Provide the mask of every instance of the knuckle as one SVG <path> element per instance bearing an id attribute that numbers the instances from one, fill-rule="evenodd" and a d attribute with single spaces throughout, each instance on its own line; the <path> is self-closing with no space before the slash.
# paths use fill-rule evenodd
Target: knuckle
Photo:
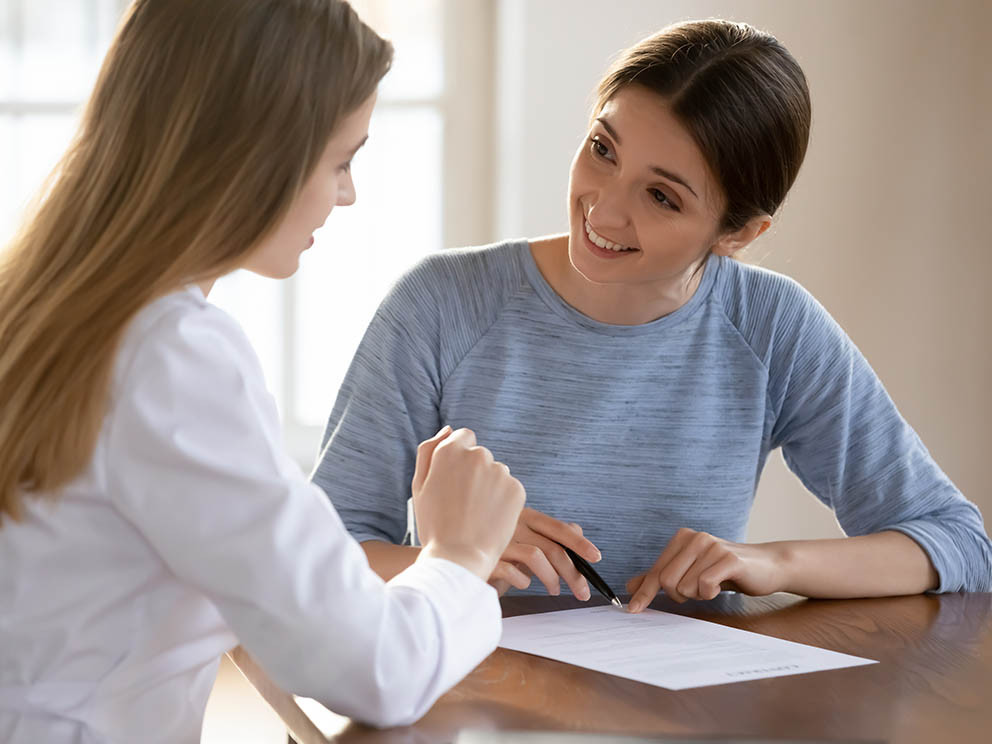
<path id="1" fill-rule="evenodd" d="M 537 546 L 529 545 L 525 545 L 523 551 L 528 563 L 534 562 L 535 563 L 539 561 L 543 557 L 543 553 Z"/>
<path id="2" fill-rule="evenodd" d="M 486 464 L 491 464 L 495 461 L 492 454 L 485 446 L 475 445 L 470 450 L 473 456 L 479 461 Z"/>
<path id="3" fill-rule="evenodd" d="M 705 551 L 705 555 L 714 562 L 723 558 L 732 552 L 727 547 L 718 541 L 714 540 Z"/>
<path id="4" fill-rule="evenodd" d="M 438 444 L 434 449 L 432 459 L 435 460 L 441 459 L 442 460 L 447 459 L 454 455 L 458 450 L 459 445 L 456 441 L 452 441 L 450 437 Z M 420 447 L 424 447 L 423 443 Z"/>
<path id="5" fill-rule="evenodd" d="M 694 546 L 701 548 L 705 547 L 714 542 L 714 538 L 709 534 L 705 532 L 696 532 L 691 536 L 691 541 Z"/>

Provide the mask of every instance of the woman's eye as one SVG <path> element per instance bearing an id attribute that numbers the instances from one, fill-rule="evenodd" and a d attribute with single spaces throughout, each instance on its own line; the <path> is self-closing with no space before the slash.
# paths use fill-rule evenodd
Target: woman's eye
<path id="1" fill-rule="evenodd" d="M 668 198 L 666 194 L 658 189 L 648 189 L 656 203 L 660 205 L 665 206 L 679 212 L 678 207 Z"/>
<path id="2" fill-rule="evenodd" d="M 340 166 L 340 171 L 343 173 L 350 173 L 351 167 L 351 162 L 349 161 Z"/>
<path id="3" fill-rule="evenodd" d="M 596 137 L 590 138 L 591 148 L 594 153 L 600 157 L 609 159 L 610 150 L 608 146 Z"/>

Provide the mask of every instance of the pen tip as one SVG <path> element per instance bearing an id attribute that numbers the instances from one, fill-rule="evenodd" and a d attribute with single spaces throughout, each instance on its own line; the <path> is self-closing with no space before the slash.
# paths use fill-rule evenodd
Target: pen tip
<path id="1" fill-rule="evenodd" d="M 617 598 L 613 598 L 611 601 L 615 606 L 621 609 L 623 608 L 623 605 L 621 601 Z"/>

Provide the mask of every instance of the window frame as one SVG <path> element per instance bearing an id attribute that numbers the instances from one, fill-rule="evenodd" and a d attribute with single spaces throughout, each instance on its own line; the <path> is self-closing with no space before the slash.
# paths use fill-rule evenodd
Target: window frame
<path id="1" fill-rule="evenodd" d="M 491 198 L 494 162 L 492 154 L 495 65 L 496 3 L 492 0 L 444 0 L 440 3 L 444 77 L 440 96 L 424 98 L 382 99 L 376 104 L 379 111 L 412 107 L 431 107 L 438 111 L 442 124 L 442 199 L 441 248 L 485 243 L 491 240 L 494 215 Z M 295 362 L 297 355 L 296 313 L 298 294 L 296 276 L 281 283 L 283 373 L 278 394 L 282 406 L 283 432 L 288 452 L 307 472 L 316 465 L 325 426 L 304 424 L 296 418 Z"/>

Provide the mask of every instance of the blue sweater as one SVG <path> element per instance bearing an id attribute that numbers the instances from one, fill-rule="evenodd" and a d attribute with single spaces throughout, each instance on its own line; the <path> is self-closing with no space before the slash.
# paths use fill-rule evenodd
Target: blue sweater
<path id="1" fill-rule="evenodd" d="M 356 539 L 403 543 L 407 530 L 407 503 L 418 443 L 446 424 L 469 427 L 526 487 L 529 506 L 563 520 L 578 522 L 604 555 L 596 570 L 615 588 L 649 568 L 676 530 L 684 526 L 742 542 L 758 481 L 770 451 L 781 446 L 786 463 L 812 493 L 831 509 L 848 536 L 895 529 L 919 542 L 940 574 L 939 591 L 992 590 L 992 547 L 977 508 L 960 494 L 901 416 L 865 358 L 820 304 L 792 279 L 729 259 L 711 257 L 694 297 L 676 312 L 641 326 L 616 326 L 593 321 L 564 302 L 540 274 L 525 240 L 480 248 L 449 250 L 429 256 L 397 282 L 374 316 L 342 386 L 327 425 L 322 453 L 314 475 Z M 545 591 L 536 580 L 529 591 Z"/>

